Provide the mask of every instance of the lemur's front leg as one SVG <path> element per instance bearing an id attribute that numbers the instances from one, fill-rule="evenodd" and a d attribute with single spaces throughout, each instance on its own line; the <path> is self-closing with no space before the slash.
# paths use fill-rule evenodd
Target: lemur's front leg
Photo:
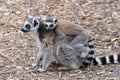
<path id="1" fill-rule="evenodd" d="M 52 60 L 51 61 L 52 57 L 52 53 L 51 49 L 48 49 L 44 51 L 44 53 L 42 63 L 42 68 L 37 68 L 38 73 L 39 72 L 43 72 L 46 71 L 50 64 Z"/>
<path id="2" fill-rule="evenodd" d="M 42 57 L 43 57 L 43 53 L 41 48 L 40 46 L 39 51 L 36 58 L 35 63 L 28 63 L 28 65 L 26 66 L 30 67 L 34 67 L 38 68 L 38 66 Z"/>

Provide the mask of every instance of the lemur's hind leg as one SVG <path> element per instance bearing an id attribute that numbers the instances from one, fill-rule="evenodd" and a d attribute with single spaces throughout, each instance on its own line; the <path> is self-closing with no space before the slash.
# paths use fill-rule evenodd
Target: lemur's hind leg
<path id="1" fill-rule="evenodd" d="M 64 44 L 60 46 L 57 48 L 57 57 L 59 61 L 63 66 L 64 67 L 59 67 L 58 70 L 64 70 L 77 69 L 80 67 L 80 62 L 77 58 L 76 53 L 75 55 L 75 50 L 70 46 L 66 44 Z"/>
<path id="2" fill-rule="evenodd" d="M 61 40 L 65 38 L 65 34 L 61 33 L 62 34 L 57 34 L 57 35 L 53 40 L 53 44 L 57 43 L 56 42 Z"/>

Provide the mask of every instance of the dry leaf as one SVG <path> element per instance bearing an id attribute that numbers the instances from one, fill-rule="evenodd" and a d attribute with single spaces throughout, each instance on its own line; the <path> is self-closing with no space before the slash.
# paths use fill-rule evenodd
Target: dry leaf
<path id="1" fill-rule="evenodd" d="M 72 0 L 73 3 L 77 2 L 75 1 L 77 0 Z"/>
<path id="2" fill-rule="evenodd" d="M 8 16 L 10 13 L 11 12 L 6 12 L 5 11 L 4 16 Z"/>
<path id="3" fill-rule="evenodd" d="M 97 74 L 105 74 L 105 71 L 100 71 L 102 72 L 98 72 Z"/>
<path id="4" fill-rule="evenodd" d="M 19 15 L 19 14 L 22 12 L 18 11 L 15 13 Z"/>
<path id="5" fill-rule="evenodd" d="M 112 38 L 111 41 L 112 42 L 118 39 L 116 38 Z"/>

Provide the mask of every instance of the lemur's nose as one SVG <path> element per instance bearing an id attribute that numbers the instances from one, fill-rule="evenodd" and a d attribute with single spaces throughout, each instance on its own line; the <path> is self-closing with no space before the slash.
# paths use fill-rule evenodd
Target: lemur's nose
<path id="1" fill-rule="evenodd" d="M 24 32 L 24 30 L 25 29 L 21 28 L 21 31 Z"/>
<path id="2" fill-rule="evenodd" d="M 23 28 L 21 28 L 22 33 L 23 32 L 28 32 Z"/>

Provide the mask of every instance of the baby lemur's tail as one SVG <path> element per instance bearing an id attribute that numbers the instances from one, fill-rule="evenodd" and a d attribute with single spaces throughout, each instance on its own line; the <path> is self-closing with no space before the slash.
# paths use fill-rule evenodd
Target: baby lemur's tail
<path id="1" fill-rule="evenodd" d="M 120 54 L 115 54 L 117 55 L 112 55 L 100 57 L 93 58 L 92 65 L 103 65 L 111 63 L 115 64 L 113 63 L 120 63 Z"/>

